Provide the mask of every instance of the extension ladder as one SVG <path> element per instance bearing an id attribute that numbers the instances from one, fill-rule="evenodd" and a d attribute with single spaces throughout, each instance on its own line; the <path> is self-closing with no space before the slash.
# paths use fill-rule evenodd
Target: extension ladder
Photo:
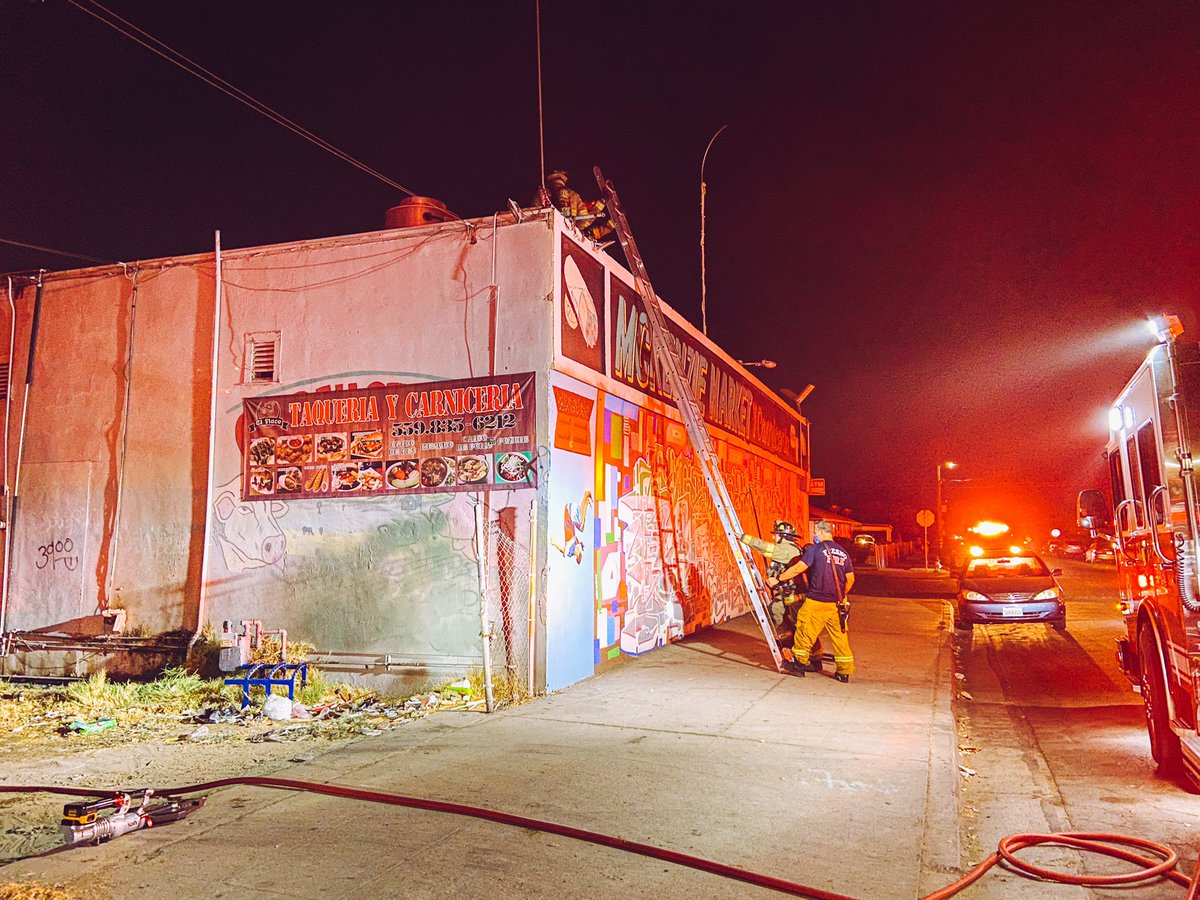
<path id="1" fill-rule="evenodd" d="M 768 611 L 770 593 L 757 566 L 751 562 L 748 552 L 739 539 L 743 531 L 720 470 L 716 451 L 701 410 L 681 370 L 680 363 L 667 338 L 665 321 L 657 298 L 614 188 L 604 177 L 598 166 L 593 169 L 611 221 L 614 226 L 645 307 L 654 348 L 663 365 L 697 459 L 759 624 L 769 647 L 777 669 L 781 671 L 784 661 Z"/>

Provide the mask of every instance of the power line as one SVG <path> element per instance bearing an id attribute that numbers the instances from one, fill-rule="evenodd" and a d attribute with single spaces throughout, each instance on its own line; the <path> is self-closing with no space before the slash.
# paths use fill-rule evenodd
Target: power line
<path id="1" fill-rule="evenodd" d="M 315 145 L 392 187 L 412 197 L 417 197 L 416 193 L 331 144 L 282 114 L 274 110 L 135 25 L 93 0 L 89 3 L 97 9 L 90 8 L 78 0 L 67 0 L 70 4 L 139 44 L 164 59 Z"/>
<path id="2" fill-rule="evenodd" d="M 108 264 L 113 261 L 98 259 L 93 257 L 80 254 L 7 239 L 0 238 L 0 243 L 32 250 L 69 257 L 100 264 Z"/>

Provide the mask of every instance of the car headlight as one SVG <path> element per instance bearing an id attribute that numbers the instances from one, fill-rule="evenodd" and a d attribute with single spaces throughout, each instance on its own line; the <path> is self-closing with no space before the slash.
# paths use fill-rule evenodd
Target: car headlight
<path id="1" fill-rule="evenodd" d="M 1058 587 L 1052 587 L 1041 592 L 1035 595 L 1032 599 L 1036 601 L 1050 600 L 1060 598 L 1061 593 Z"/>
<path id="2" fill-rule="evenodd" d="M 963 599 L 967 601 L 976 602 L 989 602 L 989 598 L 984 594 L 971 590 L 963 591 Z"/>

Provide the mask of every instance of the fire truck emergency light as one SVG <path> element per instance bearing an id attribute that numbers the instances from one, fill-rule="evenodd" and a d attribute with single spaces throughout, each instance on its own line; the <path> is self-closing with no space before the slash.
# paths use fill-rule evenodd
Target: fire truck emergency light
<path id="1" fill-rule="evenodd" d="M 993 537 L 1009 532 L 1009 526 L 1003 523 L 990 521 L 981 521 L 969 530 L 986 537 Z"/>
<path id="2" fill-rule="evenodd" d="M 1160 343 L 1164 343 L 1173 338 L 1179 337 L 1183 332 L 1183 325 L 1177 316 L 1163 314 L 1149 318 L 1147 325 L 1151 332 Z"/>

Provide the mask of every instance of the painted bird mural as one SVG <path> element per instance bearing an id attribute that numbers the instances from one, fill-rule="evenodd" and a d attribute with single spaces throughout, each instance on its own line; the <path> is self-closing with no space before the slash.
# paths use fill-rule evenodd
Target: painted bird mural
<path id="1" fill-rule="evenodd" d="M 585 547 L 583 536 L 585 532 L 585 522 L 593 500 L 591 492 L 587 490 L 577 507 L 569 503 L 564 507 L 563 539 L 561 544 L 553 538 L 550 539 L 550 544 L 567 558 L 573 557 L 577 564 L 581 564 Z"/>

